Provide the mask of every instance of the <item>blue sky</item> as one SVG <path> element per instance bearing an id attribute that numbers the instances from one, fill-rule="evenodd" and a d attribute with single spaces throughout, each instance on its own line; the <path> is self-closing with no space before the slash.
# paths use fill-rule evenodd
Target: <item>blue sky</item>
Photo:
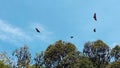
<path id="1" fill-rule="evenodd" d="M 49 44 L 53 44 L 54 43 L 58 40 L 62 40 L 64 41 L 71 42 L 76 45 L 77 49 L 81 51 L 82 51 L 83 47 L 85 42 L 89 41 L 93 41 L 99 39 L 103 40 L 106 43 L 111 47 L 113 47 L 115 45 L 120 43 L 120 29 L 119 31 L 120 27 L 120 6 L 120 1 L 118 0 L 0 0 L 0 51 L 4 51 L 4 50 L 10 53 L 15 49 L 25 45 L 29 46 L 30 50 L 32 54 L 35 54 L 36 52 L 45 51 L 45 50 Z M 97 22 L 93 20 L 93 15 L 95 11 L 97 15 Z M 41 30 L 41 33 L 37 33 L 34 28 L 37 27 Z M 97 31 L 95 34 L 93 31 L 93 30 L 95 27 Z M 72 39 L 70 39 L 71 34 L 72 35 L 75 37 Z"/>

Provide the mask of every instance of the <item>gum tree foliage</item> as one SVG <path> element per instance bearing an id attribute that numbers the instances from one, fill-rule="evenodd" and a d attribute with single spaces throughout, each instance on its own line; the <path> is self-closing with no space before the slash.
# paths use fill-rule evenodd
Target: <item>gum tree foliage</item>
<path id="1" fill-rule="evenodd" d="M 37 68 L 42 68 L 44 65 L 44 52 L 39 53 L 41 54 L 37 53 L 34 59 L 35 62 L 34 67 Z"/>
<path id="2" fill-rule="evenodd" d="M 20 68 L 28 68 L 30 63 L 31 57 L 31 53 L 30 55 L 29 48 L 26 46 L 21 47 L 20 49 L 16 49 L 13 53 L 12 55 L 17 57 L 17 67 Z"/>
<path id="3" fill-rule="evenodd" d="M 41 52 L 40 54 L 36 54 L 36 57 L 34 59 L 35 62 L 34 67 L 39 68 L 94 68 L 92 62 L 86 57 L 84 57 L 82 53 L 76 50 L 76 47 L 72 44 L 68 42 L 68 43 L 61 40 L 57 41 L 56 43 L 49 46 L 48 47 L 45 52 Z"/>
<path id="4" fill-rule="evenodd" d="M 120 46 L 118 45 L 117 45 L 112 49 L 111 54 L 115 61 L 116 61 L 120 60 Z"/>
<path id="5" fill-rule="evenodd" d="M 115 61 L 110 64 L 105 67 L 107 68 L 120 68 L 120 60 L 116 61 Z"/>
<path id="6" fill-rule="evenodd" d="M 11 68 L 10 65 L 4 63 L 4 61 L 0 61 L 0 68 Z"/>
<path id="7" fill-rule="evenodd" d="M 77 60 L 78 55 L 76 49 L 76 47 L 72 44 L 68 42 L 68 43 L 61 40 L 60 40 L 58 41 L 54 44 L 52 44 L 49 46 L 48 47 L 45 52 L 44 57 L 44 63 L 46 68 L 71 68 L 69 67 L 75 68 L 72 66 L 76 66 L 74 65 L 78 63 L 78 58 Z"/>
<path id="8" fill-rule="evenodd" d="M 110 54 L 110 50 L 107 44 L 106 44 L 102 41 L 100 40 L 98 40 L 94 42 L 89 42 L 85 43 L 83 51 L 83 54 L 91 60 L 96 68 L 105 68 L 106 65 L 109 64 L 111 58 Z"/>
<path id="9" fill-rule="evenodd" d="M 75 68 L 96 68 L 92 65 L 94 64 L 89 60 L 90 59 L 86 57 L 82 57 L 79 61 L 79 63 L 77 67 Z"/>
<path id="10" fill-rule="evenodd" d="M 7 52 L 4 51 L 0 53 L 0 60 L 7 64 L 11 64 L 10 65 L 12 64 L 11 57 L 7 56 Z"/>
<path id="11" fill-rule="evenodd" d="M 120 46 L 118 45 L 116 45 L 113 49 L 112 47 L 111 51 L 107 44 L 106 45 L 103 41 L 99 40 L 93 42 L 89 42 L 85 43 L 83 51 L 83 53 L 82 53 L 76 49 L 75 45 L 69 42 L 65 42 L 61 40 L 60 40 L 58 41 L 53 44 L 49 45 L 47 49 L 43 52 L 39 53 L 38 52 L 34 58 L 34 62 L 36 62 L 32 64 L 34 65 L 30 65 L 31 59 L 31 55 L 29 51 L 29 48 L 26 46 L 20 47 L 20 48 L 15 50 L 12 55 L 14 56 L 13 58 L 17 61 L 14 67 L 10 64 L 12 64 L 11 59 L 12 61 L 11 57 L 8 57 L 5 52 L 1 53 L 0 54 L 0 68 L 11 68 L 11 67 L 12 66 L 12 68 L 116 68 L 120 68 Z M 109 61 L 112 60 L 112 62 Z M 15 58 L 16 57 L 18 58 Z M 113 58 L 115 59 L 112 59 Z"/>

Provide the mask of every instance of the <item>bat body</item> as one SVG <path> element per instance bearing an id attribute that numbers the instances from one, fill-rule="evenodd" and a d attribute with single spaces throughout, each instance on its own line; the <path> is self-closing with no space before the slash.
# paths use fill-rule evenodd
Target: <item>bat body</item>
<path id="1" fill-rule="evenodd" d="M 40 30 L 37 28 L 34 29 L 39 33 L 40 33 Z"/>
<path id="2" fill-rule="evenodd" d="M 96 29 L 94 27 L 93 31 L 96 32 Z"/>
<path id="3" fill-rule="evenodd" d="M 97 20 L 96 13 L 95 12 L 93 17 L 96 22 Z"/>
<path id="4" fill-rule="evenodd" d="M 71 40 L 73 37 L 74 36 L 70 36 Z"/>

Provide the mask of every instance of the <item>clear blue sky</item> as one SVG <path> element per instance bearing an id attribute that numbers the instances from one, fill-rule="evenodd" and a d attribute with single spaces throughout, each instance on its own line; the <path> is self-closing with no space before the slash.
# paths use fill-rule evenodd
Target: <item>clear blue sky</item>
<path id="1" fill-rule="evenodd" d="M 35 54 L 36 52 L 45 51 L 45 50 L 49 44 L 53 44 L 54 43 L 58 40 L 62 40 L 64 41 L 71 42 L 76 45 L 77 49 L 81 51 L 82 51 L 83 47 L 85 42 L 89 41 L 93 41 L 99 39 L 103 40 L 106 43 L 111 47 L 112 47 L 116 44 L 119 44 L 120 42 L 120 16 L 120 0 L 0 0 L 0 51 L 2 51 L 4 50 L 11 53 L 13 50 L 22 46 L 25 44 L 25 45 L 29 46 L 30 50 L 32 54 Z M 97 21 L 96 23 L 93 19 L 93 15 L 95 11 L 97 15 Z M 37 27 L 41 30 L 41 33 L 37 33 L 34 28 Z M 95 34 L 93 31 L 93 30 L 95 27 L 97 31 Z M 72 35 L 75 37 L 72 39 L 70 39 L 71 34 Z"/>

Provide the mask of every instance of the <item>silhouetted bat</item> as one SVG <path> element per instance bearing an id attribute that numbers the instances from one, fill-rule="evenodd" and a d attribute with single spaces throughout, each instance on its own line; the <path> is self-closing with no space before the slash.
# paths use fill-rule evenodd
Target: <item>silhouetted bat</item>
<path id="1" fill-rule="evenodd" d="M 96 29 L 94 27 L 93 31 L 96 32 Z"/>
<path id="2" fill-rule="evenodd" d="M 71 40 L 73 37 L 74 36 L 70 36 Z"/>
<path id="3" fill-rule="evenodd" d="M 40 33 L 40 30 L 37 28 L 35 28 L 38 33 Z"/>
<path id="4" fill-rule="evenodd" d="M 95 12 L 93 17 L 96 22 L 97 20 L 96 13 Z"/>

